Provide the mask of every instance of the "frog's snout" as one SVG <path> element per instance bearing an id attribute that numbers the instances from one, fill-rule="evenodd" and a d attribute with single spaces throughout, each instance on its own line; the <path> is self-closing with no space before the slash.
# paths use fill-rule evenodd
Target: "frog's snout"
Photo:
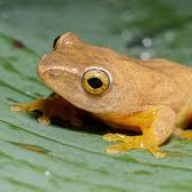
<path id="1" fill-rule="evenodd" d="M 57 64 L 56 61 L 52 60 L 48 55 L 44 55 L 46 56 L 43 56 L 38 65 L 38 70 L 37 68 L 38 76 L 43 80 L 55 78 L 57 77 L 57 78 L 61 75 L 62 71 L 62 66 Z"/>
<path id="2" fill-rule="evenodd" d="M 47 78 L 47 74 L 49 74 L 51 70 L 52 66 L 50 60 L 48 59 L 48 55 L 46 55 L 42 57 L 38 65 L 37 69 L 37 73 L 40 78 L 41 79 L 45 81 Z"/>
<path id="3" fill-rule="evenodd" d="M 40 76 L 44 74 L 47 70 L 46 68 L 48 67 L 46 67 L 48 64 L 47 59 L 47 55 L 44 55 L 39 62 L 37 69 L 38 75 Z"/>

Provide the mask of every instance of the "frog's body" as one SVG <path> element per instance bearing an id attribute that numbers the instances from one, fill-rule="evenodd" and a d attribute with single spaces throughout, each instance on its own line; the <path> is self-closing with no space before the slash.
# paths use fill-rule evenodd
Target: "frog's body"
<path id="1" fill-rule="evenodd" d="M 65 120 L 70 120 L 76 124 L 80 124 L 80 120 L 77 115 L 82 112 L 88 112 L 97 117 L 107 124 L 118 129 L 124 129 L 138 131 L 143 134 L 139 136 L 127 136 L 120 134 L 107 134 L 103 137 L 111 142 L 119 141 L 122 142 L 107 148 L 107 152 L 114 153 L 139 148 L 148 150 L 155 155 L 160 157 L 165 155 L 158 146 L 164 143 L 173 133 L 179 136 L 192 140 L 192 133 L 178 128 L 185 128 L 190 124 L 192 107 L 192 72 L 191 68 L 163 59 L 153 59 L 144 61 L 120 55 L 109 49 L 89 45 L 83 42 L 75 35 L 71 33 L 66 33 L 59 38 L 52 53 L 43 57 L 38 66 L 38 74 L 45 84 L 57 94 L 46 99 L 42 99 L 26 105 L 19 104 L 14 106 L 14 110 L 27 110 L 25 111 L 42 110 L 43 114 L 42 121 L 47 123 L 52 116 L 59 116 Z M 67 108 L 68 113 L 64 112 Z"/>
<path id="2" fill-rule="evenodd" d="M 187 121 L 191 117 L 192 107 L 192 69 L 186 66 L 181 65 L 164 59 L 152 59 L 150 60 L 137 62 L 137 66 L 139 64 L 150 70 L 151 70 L 144 75 L 144 72 L 138 72 L 136 79 L 134 80 L 134 84 L 139 91 L 138 92 L 137 97 L 141 99 L 136 108 L 148 105 L 164 105 L 169 107 L 177 114 L 176 117 L 178 124 L 181 124 L 180 121 Z M 123 114 L 130 114 L 130 107 L 124 109 L 129 110 Z M 185 114 L 182 119 L 179 117 L 183 114 Z M 126 103 L 126 97 L 123 101 L 123 103 Z M 102 113 L 101 118 L 106 118 L 104 117 Z M 146 81 L 146 84 L 141 83 Z M 150 89 L 150 92 L 145 91 Z M 129 82 L 126 79 L 125 82 Z M 135 112 L 134 108 L 132 112 Z M 186 126 L 182 126 L 183 129 Z M 127 65 L 128 69 L 130 67 Z M 112 119 L 114 118 L 109 118 Z"/>
<path id="3" fill-rule="evenodd" d="M 191 95 L 192 91 L 192 69 L 186 66 L 181 65 L 164 59 L 155 59 L 151 60 L 148 60 L 144 62 L 143 63 L 144 66 L 149 68 L 157 72 L 157 76 L 159 76 L 159 82 L 156 82 L 155 86 L 151 89 L 152 91 L 153 89 L 152 94 L 147 95 L 151 98 L 147 98 L 147 100 L 153 101 L 149 104 L 158 104 L 167 105 L 172 108 L 175 112 L 177 112 L 181 111 L 184 106 L 187 105 L 190 109 L 189 103 L 191 103 L 192 99 Z M 162 90 L 163 94 L 159 94 L 160 90 Z M 162 76 L 167 76 L 165 77 Z"/>

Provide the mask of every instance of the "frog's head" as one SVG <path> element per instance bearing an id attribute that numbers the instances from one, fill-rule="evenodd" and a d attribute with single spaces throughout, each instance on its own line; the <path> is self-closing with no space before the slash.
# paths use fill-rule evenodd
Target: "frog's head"
<path id="1" fill-rule="evenodd" d="M 54 44 L 54 50 L 49 54 L 44 56 L 41 60 L 38 66 L 38 73 L 40 77 L 48 87 L 71 103 L 80 108 L 93 113 L 106 113 L 124 110 L 125 102 L 128 105 L 134 105 L 137 100 L 136 96 L 137 92 L 132 82 L 134 82 L 134 74 L 132 73 L 134 66 L 133 61 L 126 58 L 107 48 L 88 45 L 80 40 L 79 37 L 72 33 L 65 33 L 56 40 Z"/>

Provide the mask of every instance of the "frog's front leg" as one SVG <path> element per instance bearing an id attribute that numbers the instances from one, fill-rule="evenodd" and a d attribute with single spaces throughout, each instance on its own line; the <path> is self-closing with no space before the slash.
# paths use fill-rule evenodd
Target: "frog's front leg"
<path id="1" fill-rule="evenodd" d="M 23 104 L 17 103 L 19 104 L 13 104 L 10 108 L 14 111 L 26 111 L 24 112 L 38 111 L 42 112 L 42 117 L 41 115 L 38 119 L 38 122 L 45 125 L 48 125 L 53 117 L 58 117 L 64 120 L 65 121 L 70 121 L 72 125 L 79 126 L 83 125 L 82 124 L 82 122 L 80 118 L 80 114 L 83 113 L 82 110 L 79 109 L 74 106 L 68 102 L 60 96 L 54 93 L 44 99 L 40 99 L 33 101 L 29 103 Z"/>
<path id="2" fill-rule="evenodd" d="M 11 110 L 16 111 L 23 111 L 28 112 L 37 111 L 41 111 L 43 115 L 38 118 L 38 122 L 42 123 L 40 124 L 48 125 L 50 123 L 50 119 L 51 117 L 46 114 L 47 112 L 46 108 L 47 110 L 48 99 L 38 99 L 29 103 L 23 104 L 24 103 L 19 103 L 11 105 Z"/>
<path id="3" fill-rule="evenodd" d="M 137 136 L 128 136 L 121 134 L 110 134 L 110 133 L 103 136 L 105 140 L 111 141 L 114 142 L 118 142 L 118 144 L 113 145 L 107 148 L 107 153 L 117 153 L 127 151 L 134 149 L 142 149 L 147 150 L 157 157 L 165 157 L 165 153 L 160 149 L 159 145 L 163 144 L 170 136 L 173 132 L 175 123 L 175 113 L 171 108 L 164 106 L 151 106 L 149 107 L 145 107 L 142 111 L 142 112 L 135 113 L 134 115 L 123 120 L 123 123 L 127 122 L 127 126 L 131 121 L 131 124 L 133 124 L 135 120 L 135 125 L 139 126 L 141 128 L 142 134 L 143 135 Z M 150 120 L 151 121 L 149 124 L 145 122 Z M 148 117 L 148 116 L 152 116 L 153 117 Z M 150 126 L 145 126 L 148 125 Z"/>

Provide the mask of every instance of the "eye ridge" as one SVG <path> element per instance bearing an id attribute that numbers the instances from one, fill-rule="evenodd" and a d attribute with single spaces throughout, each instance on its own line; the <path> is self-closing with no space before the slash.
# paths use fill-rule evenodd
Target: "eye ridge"
<path id="1" fill-rule="evenodd" d="M 87 80 L 87 81 L 92 88 L 95 89 L 101 88 L 103 85 L 103 84 L 102 80 L 96 77 L 93 77 Z"/>

